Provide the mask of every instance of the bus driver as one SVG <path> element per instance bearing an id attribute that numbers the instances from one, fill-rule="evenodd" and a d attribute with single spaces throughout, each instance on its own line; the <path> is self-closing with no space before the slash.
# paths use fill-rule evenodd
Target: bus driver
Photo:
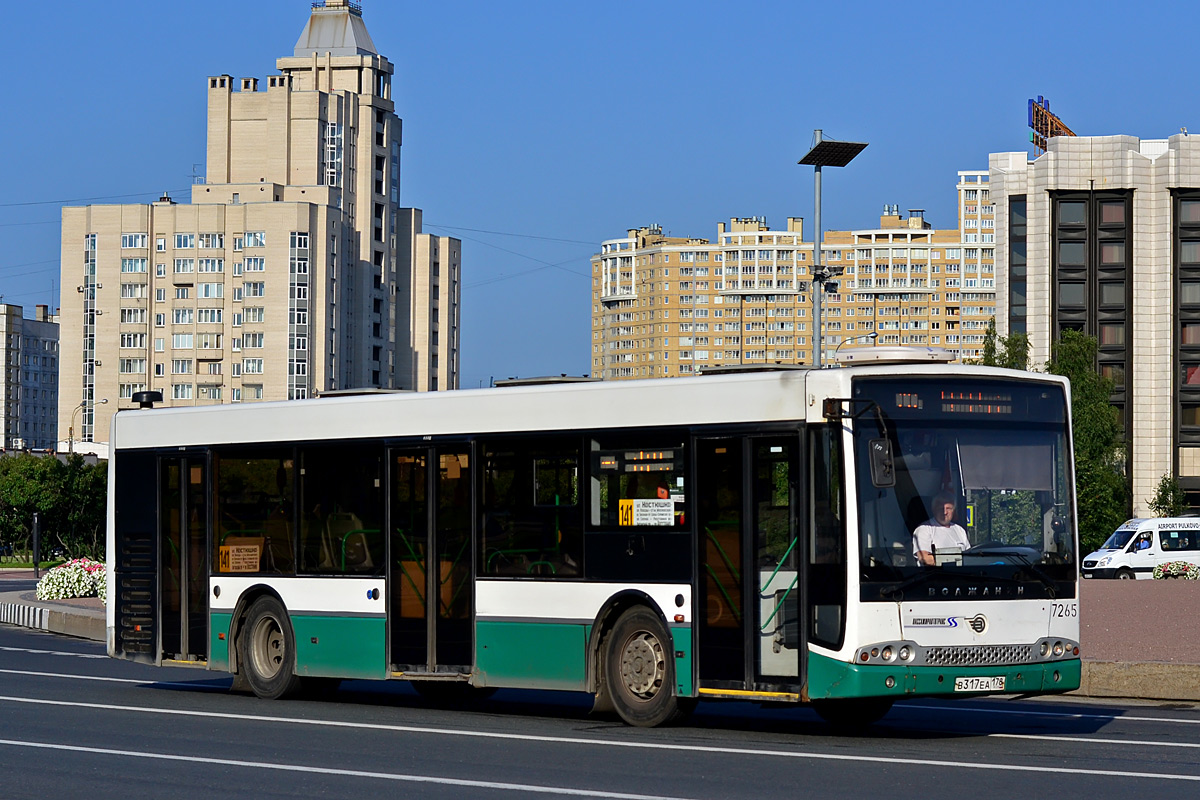
<path id="1" fill-rule="evenodd" d="M 955 498 L 952 494 L 943 492 L 935 497 L 932 506 L 932 518 L 918 526 L 913 533 L 913 553 L 919 565 L 926 566 L 936 566 L 935 554 L 939 548 L 960 548 L 964 551 L 972 547 L 963 527 L 953 522 L 956 508 Z"/>

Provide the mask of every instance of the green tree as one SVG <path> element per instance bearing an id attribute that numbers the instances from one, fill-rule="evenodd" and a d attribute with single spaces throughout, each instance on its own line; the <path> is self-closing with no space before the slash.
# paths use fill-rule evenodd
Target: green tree
<path id="1" fill-rule="evenodd" d="M 1175 517 L 1180 516 L 1189 508 L 1184 490 L 1171 473 L 1166 473 L 1161 478 L 1154 496 L 1149 503 L 1149 508 L 1154 515 L 1160 517 Z"/>
<path id="2" fill-rule="evenodd" d="M 71 557 L 103 558 L 105 554 L 105 516 L 107 485 L 106 464 L 88 465 L 80 455 L 70 455 L 64 462 L 53 456 L 39 457 L 23 453 L 19 456 L 0 458 L 0 542 L 10 544 L 15 551 L 30 552 L 32 545 L 31 535 L 33 514 L 39 512 L 42 523 L 44 552 L 57 544 Z"/>
<path id="3" fill-rule="evenodd" d="M 1051 360 L 1046 364 L 1046 372 L 1067 377 L 1071 382 L 1072 408 L 1080 538 L 1084 553 L 1096 549 L 1129 515 L 1129 498 L 1124 469 L 1126 454 L 1118 420 L 1110 401 L 1113 383 L 1099 374 L 1096 368 L 1098 344 L 1095 338 L 1067 329 L 1053 348 Z"/>
<path id="4" fill-rule="evenodd" d="M 998 336 L 994 317 L 989 320 L 983 344 L 983 352 L 979 363 L 986 366 L 994 366 L 1022 370 L 1028 369 L 1028 360 L 1029 342 L 1028 335 L 1024 333 L 1011 333 L 1003 338 Z"/>

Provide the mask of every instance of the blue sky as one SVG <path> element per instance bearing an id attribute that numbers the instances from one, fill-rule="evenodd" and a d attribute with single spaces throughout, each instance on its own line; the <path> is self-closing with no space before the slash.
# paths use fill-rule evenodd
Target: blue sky
<path id="1" fill-rule="evenodd" d="M 1191 56 L 1200 11 L 1186 3 L 945 3 L 485 2 L 364 0 L 364 18 L 378 49 L 396 65 L 394 93 L 404 125 L 401 203 L 425 209 L 426 231 L 463 238 L 462 386 L 486 385 L 490 378 L 590 371 L 588 259 L 602 240 L 652 222 L 677 235 L 714 237 L 717 221 L 760 214 L 780 228 L 789 214 L 812 220 L 812 170 L 796 166 L 817 127 L 831 137 L 871 142 L 850 167 L 826 173 L 823 216 L 826 230 L 872 226 L 885 202 L 923 209 L 935 227 L 953 227 L 955 171 L 986 168 L 988 152 L 1027 150 L 1026 99 L 1041 94 L 1078 134 L 1167 137 L 1187 125 L 1200 133 L 1199 83 Z M 57 303 L 60 205 L 87 202 L 146 202 L 165 189 L 185 197 L 194 165 L 203 172 L 206 76 L 227 73 L 239 77 L 272 75 L 276 57 L 290 54 L 309 13 L 307 0 L 228 0 L 99 2 L 8 3 L 0 107 L 10 110 L 0 131 L 6 161 L 0 197 L 0 295 L 17 304 Z"/>

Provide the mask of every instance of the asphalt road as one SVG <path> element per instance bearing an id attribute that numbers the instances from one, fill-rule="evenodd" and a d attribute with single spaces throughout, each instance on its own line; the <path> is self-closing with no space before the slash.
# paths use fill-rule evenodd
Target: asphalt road
<path id="1" fill-rule="evenodd" d="M 436 708 L 399 683 L 347 683 L 329 700 L 264 701 L 226 692 L 230 680 L 187 668 L 157 668 L 106 659 L 97 643 L 0 626 L 0 796 L 8 800 L 54 797 L 123 798 L 171 797 L 338 798 L 345 797 L 510 798 L 531 796 L 717 798 L 923 797 L 934 798 L 1049 796 L 1101 799 L 1169 793 L 1182 797 L 1200 794 L 1200 706 L 1159 704 L 1123 705 L 1076 701 L 975 700 L 952 702 L 914 701 L 898 706 L 866 736 L 837 736 L 806 708 L 762 709 L 749 704 L 703 704 L 686 726 L 646 731 L 588 717 L 585 696 L 504 690 L 470 710 Z"/>

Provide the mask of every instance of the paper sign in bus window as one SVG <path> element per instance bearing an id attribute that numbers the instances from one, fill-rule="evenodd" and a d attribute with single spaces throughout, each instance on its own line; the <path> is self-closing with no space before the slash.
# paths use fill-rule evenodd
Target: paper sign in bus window
<path id="1" fill-rule="evenodd" d="M 624 526 L 660 526 L 669 527 L 674 525 L 674 501 L 670 499 L 655 499 L 624 499 L 619 501 L 619 525 Z"/>

